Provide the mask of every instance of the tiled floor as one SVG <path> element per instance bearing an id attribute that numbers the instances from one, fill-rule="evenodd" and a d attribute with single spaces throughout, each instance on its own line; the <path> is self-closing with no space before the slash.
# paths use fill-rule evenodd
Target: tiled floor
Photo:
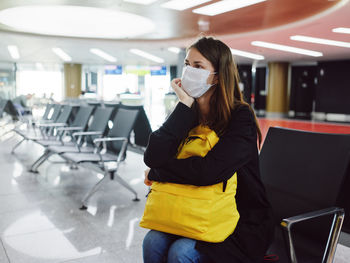
<path id="1" fill-rule="evenodd" d="M 83 196 L 98 179 L 97 174 L 87 169 L 70 170 L 66 164 L 45 162 L 39 169 L 40 174 L 32 174 L 27 172 L 27 168 L 42 152 L 43 148 L 31 142 L 23 143 L 17 150 L 15 155 L 8 154 L 12 147 L 20 139 L 16 136 L 9 135 L 0 137 L 0 262 L 9 263 L 45 263 L 58 262 L 81 263 L 126 262 L 135 263 L 142 262 L 142 253 L 141 248 L 142 240 L 147 230 L 140 228 L 138 224 L 143 212 L 147 190 L 143 183 L 143 172 L 146 168 L 142 160 L 142 155 L 129 151 L 127 161 L 120 167 L 119 174 L 134 187 L 140 197 L 140 202 L 132 202 L 133 195 L 116 182 L 110 181 L 90 199 L 88 210 L 84 211 L 79 210 Z M 350 236 L 342 234 L 341 241 L 342 245 L 338 245 L 336 263 L 350 263 Z M 57 157 L 51 161 L 61 161 Z"/>
<path id="2" fill-rule="evenodd" d="M 142 160 L 142 156 L 133 152 L 128 152 L 128 157 L 125 163 L 120 167 L 119 174 L 134 187 L 140 197 L 140 202 L 132 201 L 133 195 L 115 181 L 110 181 L 90 199 L 88 211 L 79 210 L 83 196 L 98 179 L 97 174 L 87 169 L 70 170 L 68 166 L 63 164 L 46 163 L 39 168 L 40 174 L 32 174 L 27 172 L 27 167 L 43 152 L 41 147 L 31 142 L 25 143 L 18 148 L 16 155 L 9 154 L 13 145 L 18 141 L 18 137 L 4 136 L 0 142 L 0 262 L 22 263 L 43 262 L 142 262 L 141 242 L 147 230 L 140 228 L 138 224 L 143 212 L 147 190 L 143 183 L 143 172 L 146 168 Z M 60 158 L 51 158 L 55 161 L 60 161 Z"/>

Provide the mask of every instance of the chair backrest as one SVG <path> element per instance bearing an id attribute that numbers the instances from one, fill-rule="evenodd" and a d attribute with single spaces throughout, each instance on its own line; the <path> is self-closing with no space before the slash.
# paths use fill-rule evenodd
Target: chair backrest
<path id="1" fill-rule="evenodd" d="M 11 100 L 7 100 L 6 103 L 4 110 L 7 113 L 11 116 L 13 120 L 18 120 L 19 113 L 14 105 Z"/>
<path id="2" fill-rule="evenodd" d="M 0 118 L 1 118 L 6 106 L 7 102 L 7 100 L 0 99 Z"/>
<path id="3" fill-rule="evenodd" d="M 69 118 L 72 112 L 73 107 L 69 105 L 65 105 L 61 107 L 63 108 L 62 109 L 60 113 L 55 122 L 60 123 L 68 123 Z"/>
<path id="4" fill-rule="evenodd" d="M 108 123 L 111 117 L 112 112 L 114 108 L 105 108 L 97 107 L 94 112 L 92 118 L 92 120 L 88 128 L 88 131 L 98 131 L 102 132 L 103 135 L 105 135 L 107 130 L 108 130 Z M 91 145 L 93 144 L 93 139 L 97 138 L 102 136 L 88 136 L 86 139 L 87 143 Z"/>
<path id="5" fill-rule="evenodd" d="M 49 113 L 48 116 L 48 120 L 55 122 L 56 122 L 57 119 L 61 112 L 61 105 L 57 104 L 54 104 L 52 108 L 51 108 Z"/>
<path id="6" fill-rule="evenodd" d="M 338 205 L 340 201 L 340 197 L 344 191 L 344 183 L 349 176 L 348 168 L 350 157 L 350 135 L 344 134 L 332 134 L 318 133 L 271 127 L 268 132 L 260 154 L 260 165 L 261 177 L 264 184 L 275 215 L 276 223 L 279 223 L 281 219 L 300 214 Z M 302 231 L 307 229 L 308 235 L 312 235 L 316 238 L 320 237 L 324 238 L 327 233 L 321 233 L 321 228 L 330 222 L 325 219 L 318 224 L 305 224 Z M 349 205 L 349 199 L 346 204 Z M 346 223 L 347 217 L 344 218 Z"/>
<path id="7" fill-rule="evenodd" d="M 137 109 L 139 112 L 133 128 L 135 136 L 135 144 L 139 146 L 146 147 L 148 144 L 149 137 L 152 132 L 151 126 L 143 106 L 134 106 L 122 105 L 122 104 L 118 107 L 126 109 Z"/>
<path id="8" fill-rule="evenodd" d="M 124 137 L 129 138 L 131 132 L 134 126 L 136 120 L 139 113 L 139 109 L 131 109 L 119 108 L 115 116 L 113 121 L 113 125 L 112 129 L 108 132 L 108 137 Z M 122 145 L 122 141 L 114 141 L 107 144 L 107 148 L 110 152 L 118 154 L 121 149 Z"/>
<path id="9" fill-rule="evenodd" d="M 90 117 L 94 109 L 94 107 L 90 106 L 81 106 L 78 111 L 71 126 L 74 127 L 83 127 L 84 131 L 88 123 Z"/>
<path id="10" fill-rule="evenodd" d="M 48 117 L 51 109 L 53 108 L 54 104 L 47 104 L 46 109 L 45 107 L 45 111 L 42 117 L 42 120 L 48 120 Z"/>

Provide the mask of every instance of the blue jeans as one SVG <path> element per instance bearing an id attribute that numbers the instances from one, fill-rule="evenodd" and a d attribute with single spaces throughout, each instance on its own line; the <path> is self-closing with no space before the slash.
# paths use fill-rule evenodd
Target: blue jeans
<path id="1" fill-rule="evenodd" d="M 143 257 L 144 263 L 210 263 L 209 257 L 195 249 L 196 240 L 152 230 L 146 234 L 146 235 L 143 241 Z"/>

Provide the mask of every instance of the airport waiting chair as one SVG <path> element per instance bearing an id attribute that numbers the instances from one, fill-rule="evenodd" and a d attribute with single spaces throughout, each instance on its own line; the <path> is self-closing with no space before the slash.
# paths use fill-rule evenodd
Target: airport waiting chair
<path id="1" fill-rule="evenodd" d="M 93 140 L 102 136 L 105 135 L 108 129 L 108 123 L 111 117 L 112 111 L 113 113 L 113 108 L 98 108 L 94 110 L 91 122 L 88 126 L 87 131 L 78 133 L 76 132 L 71 135 L 79 136 L 73 139 L 74 145 L 51 145 L 46 148 L 44 152 L 32 165 L 29 170 L 29 171 L 34 173 L 38 173 L 38 169 L 40 165 L 44 162 L 51 156 L 57 154 L 59 155 L 64 153 L 71 152 L 75 153 L 84 152 L 94 152 L 94 147 Z"/>
<path id="2" fill-rule="evenodd" d="M 4 117 L 3 116 L 4 111 L 5 113 L 5 109 L 7 102 L 6 100 L 0 99 L 0 118 Z"/>
<path id="3" fill-rule="evenodd" d="M 38 124 L 43 123 L 51 123 L 55 121 L 60 113 L 61 109 L 61 105 L 57 104 L 47 104 L 45 111 L 43 115 L 40 120 L 27 120 L 21 124 L 26 124 L 26 128 L 25 129 L 21 128 L 21 125 L 12 130 L 21 136 L 25 135 L 31 137 L 35 137 L 39 136 L 40 132 L 38 127 L 37 126 Z"/>
<path id="4" fill-rule="evenodd" d="M 20 146 L 23 141 L 31 140 L 33 141 L 45 139 L 50 139 L 54 140 L 58 138 L 55 136 L 56 128 L 66 126 L 68 122 L 70 115 L 72 111 L 72 107 L 68 105 L 60 106 L 62 105 L 54 105 L 53 110 L 52 116 L 47 122 L 43 123 L 39 123 L 35 125 L 39 130 L 41 136 L 36 136 L 32 134 L 28 135 L 28 133 L 22 130 L 17 129 L 13 130 L 22 137 L 22 140 L 20 141 L 12 148 L 11 153 L 13 154 L 16 148 Z"/>
<path id="5" fill-rule="evenodd" d="M 83 107 L 79 107 L 78 111 L 71 125 L 69 125 L 66 123 L 58 123 L 48 124 L 47 126 L 51 127 L 55 127 L 55 128 L 57 132 L 56 136 L 54 140 L 41 139 L 37 140 L 39 139 L 33 140 L 37 143 L 45 147 L 53 145 L 66 145 L 68 144 L 73 145 L 74 143 L 73 132 L 84 131 L 87 126 L 89 120 L 94 108 L 90 106 L 87 106 Z M 71 139 L 68 143 L 64 141 L 64 139 L 67 135 Z"/>
<path id="6" fill-rule="evenodd" d="M 55 122 L 49 123 L 40 123 L 36 125 L 40 130 L 41 134 L 44 139 L 50 139 L 50 135 L 51 136 L 57 137 L 57 128 L 62 127 L 66 127 L 70 118 L 73 108 L 72 106 L 68 105 L 63 105 L 60 113 Z M 37 138 L 34 139 L 37 140 Z"/>
<path id="7" fill-rule="evenodd" d="M 80 132 L 85 130 L 87 126 L 92 113 L 93 113 L 94 107 L 87 106 L 80 107 L 76 115 L 72 124 L 68 127 L 58 127 L 57 130 L 59 140 L 36 140 L 34 141 L 44 147 L 55 146 L 73 146 L 77 143 L 73 136 L 73 132 Z M 48 158 L 43 158 L 48 154 L 46 149 L 43 154 L 31 165 L 30 172 L 37 172 L 37 166 L 39 162 L 41 163 Z M 64 141 L 65 136 L 70 137 L 70 141 Z M 33 168 L 36 167 L 36 169 Z"/>
<path id="8" fill-rule="evenodd" d="M 280 258 L 280 262 L 311 262 L 332 262 L 344 219 L 344 209 L 337 206 L 341 204 L 349 207 L 349 199 L 341 201 L 341 197 L 347 187 L 344 183 L 349 176 L 350 140 L 350 135 L 340 134 L 326 134 L 271 127 L 268 132 L 259 156 L 260 162 L 261 178 L 266 188 L 266 192 L 273 209 L 275 222 L 277 227 L 275 240 L 267 254 L 277 254 Z"/>
<path id="9" fill-rule="evenodd" d="M 135 195 L 134 201 L 139 201 L 137 193 L 122 177 L 117 174 L 120 163 L 125 157 L 130 134 L 133 128 L 139 112 L 139 109 L 129 109 L 125 106 L 124 108 L 119 108 L 113 121 L 113 127 L 108 133 L 107 137 L 94 139 L 94 141 L 96 151 L 91 153 L 65 153 L 61 155 L 61 157 L 72 163 L 79 165 L 82 164 L 93 164 L 97 167 L 99 171 L 103 170 L 104 176 L 99 182 L 97 182 L 94 186 L 85 196 L 82 201 L 82 210 L 87 208 L 86 204 L 88 200 L 101 186 L 108 178 L 117 180 L 118 182 Z M 116 167 L 109 169 L 106 164 L 112 162 L 116 162 Z"/>
<path id="10" fill-rule="evenodd" d="M 119 107 L 121 108 L 134 109 L 138 110 L 139 112 L 135 124 L 133 128 L 134 134 L 134 146 L 140 148 L 142 148 L 143 151 L 148 144 L 149 137 L 152 132 L 151 126 L 148 118 L 142 105 L 138 106 L 129 106 L 121 104 Z"/>
<path id="11" fill-rule="evenodd" d="M 4 122 L 1 122 L 0 127 L 7 127 L 7 129 L 11 123 L 12 128 L 5 130 L 4 128 L 4 131 L 0 136 L 3 136 L 11 132 L 18 127 L 20 123 L 24 120 L 22 114 L 21 116 L 21 112 L 17 110 L 17 109 L 11 100 L 1 100 L 0 107 L 0 116 L 2 116 L 4 112 L 5 113 L 11 118 L 9 120 L 7 117 L 6 121 L 4 118 Z"/>
<path id="12" fill-rule="evenodd" d="M 1 100 L 0 105 L 0 117 L 2 117 L 3 113 L 6 113 L 11 117 L 12 121 L 18 121 L 19 119 L 19 113 L 14 105 L 11 100 Z"/>

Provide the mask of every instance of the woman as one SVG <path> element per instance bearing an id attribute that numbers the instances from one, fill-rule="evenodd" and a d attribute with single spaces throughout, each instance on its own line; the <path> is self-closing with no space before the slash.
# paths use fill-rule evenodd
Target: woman
<path id="1" fill-rule="evenodd" d="M 182 79 L 174 79 L 171 84 L 180 101 L 165 123 L 156 131 L 152 133 L 144 157 L 145 164 L 152 169 L 145 171 L 145 185 L 151 185 L 152 181 L 167 182 L 200 186 L 213 185 L 227 180 L 237 171 L 237 191 L 236 198 L 237 206 L 240 216 L 236 229 L 223 243 L 211 243 L 194 240 L 152 230 L 145 236 L 143 244 L 144 263 L 173 262 L 191 262 L 246 263 L 261 262 L 266 251 L 271 241 L 273 233 L 273 224 L 270 206 L 267 200 L 264 187 L 260 179 L 258 157 L 257 139 L 261 143 L 261 133 L 255 116 L 249 105 L 244 102 L 239 87 L 238 73 L 229 48 L 222 42 L 209 37 L 203 37 L 188 48 L 185 60 L 185 66 Z M 205 157 L 196 156 L 185 159 L 175 159 L 178 147 L 190 130 L 198 124 L 207 125 L 219 135 L 219 141 Z"/>

